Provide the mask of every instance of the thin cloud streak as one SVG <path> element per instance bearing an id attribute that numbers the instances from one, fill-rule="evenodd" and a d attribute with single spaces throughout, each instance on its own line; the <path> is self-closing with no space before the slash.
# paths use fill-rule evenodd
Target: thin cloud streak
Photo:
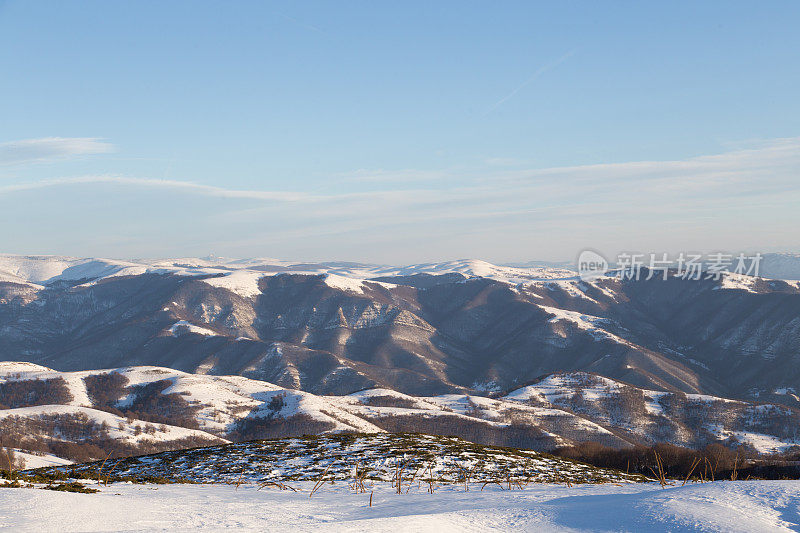
<path id="1" fill-rule="evenodd" d="M 548 71 L 558 66 L 575 54 L 576 50 L 572 50 L 558 59 L 539 68 L 525 81 L 514 89 L 508 94 L 490 106 L 483 114 L 484 116 L 490 113 L 512 98 L 524 88 Z"/>
<path id="2" fill-rule="evenodd" d="M 459 182 L 453 175 L 442 173 L 442 183 L 426 188 L 402 188 L 409 183 L 409 171 L 397 172 L 395 182 L 389 172 L 380 173 L 392 187 L 379 190 L 356 190 L 330 194 L 305 191 L 238 190 L 186 181 L 104 175 L 61 178 L 0 186 L 0 196 L 52 188 L 95 184 L 169 190 L 174 193 L 234 200 L 262 202 L 262 205 L 238 205 L 235 210 L 240 216 L 256 218 L 280 211 L 286 219 L 323 220 L 386 218 L 397 212 L 408 220 L 414 217 L 436 219 L 444 215 L 477 220 L 484 216 L 501 216 L 505 213 L 547 211 L 578 206 L 588 210 L 599 207 L 606 211 L 644 205 L 655 213 L 663 207 L 686 209 L 691 205 L 710 205 L 723 199 L 754 198 L 777 194 L 791 195 L 796 188 L 796 169 L 800 167 L 800 138 L 780 139 L 758 148 L 672 161 L 652 161 L 606 164 L 486 173 L 463 177 Z M 314 210 L 298 211 L 296 206 L 314 204 Z M 438 174 L 419 172 L 432 178 Z"/>
<path id="3" fill-rule="evenodd" d="M 93 184 L 104 184 L 141 187 L 147 189 L 171 189 L 204 196 L 233 199 L 269 201 L 287 203 L 306 203 L 348 200 L 370 200 L 378 198 L 390 199 L 405 196 L 412 197 L 422 191 L 403 190 L 371 191 L 361 191 L 328 195 L 312 194 L 300 191 L 239 190 L 185 181 L 149 178 L 141 178 L 107 175 L 93 175 L 69 178 L 58 178 L 0 186 L 0 195 L 58 187 Z"/>
<path id="4" fill-rule="evenodd" d="M 77 156 L 107 153 L 114 151 L 115 146 L 96 138 L 77 138 L 50 137 L 46 138 L 30 139 L 0 143 L 0 165 L 9 165 L 24 164 L 54 160 L 58 160 Z"/>
<path id="5" fill-rule="evenodd" d="M 659 246 L 671 249 L 713 242 L 718 249 L 786 241 L 800 222 L 796 173 L 800 165 L 800 139 L 777 139 L 757 148 L 671 161 L 651 161 L 496 172 L 490 169 L 476 169 L 466 176 L 454 170 L 442 171 L 442 179 L 422 190 L 408 180 L 408 171 L 398 172 L 396 182 L 385 172 L 379 189 L 363 190 L 363 184 L 341 192 L 237 190 L 185 181 L 104 175 L 63 178 L 0 186 L 6 208 L 0 214 L 6 225 L 15 225 L 24 243 L 32 238 L 51 238 L 51 230 L 40 236 L 36 224 L 57 225 L 58 246 L 72 243 L 93 250 L 102 239 L 113 244 L 87 255 L 141 255 L 157 246 L 175 246 L 164 234 L 185 234 L 179 245 L 190 255 L 213 244 L 214 251 L 230 255 L 260 253 L 271 255 L 338 254 L 345 250 L 365 253 L 353 243 L 366 243 L 372 257 L 401 258 L 410 253 L 455 255 L 508 255 L 524 249 L 553 248 L 552 253 L 570 253 L 583 245 L 612 250 Z M 164 209 L 151 210 L 146 217 L 130 206 L 126 194 L 131 188 L 151 195 Z M 11 201 L 26 191 L 34 195 L 38 210 L 30 209 L 30 201 Z M 96 239 L 89 243 L 81 241 L 85 227 L 97 228 Z M 332 178 L 331 185 L 342 186 L 344 178 Z"/>
<path id="6" fill-rule="evenodd" d="M 0 194 L 4 194 L 63 186 L 94 184 L 105 184 L 135 186 L 145 188 L 162 188 L 180 190 L 197 194 L 224 198 L 266 200 L 293 202 L 313 199 L 313 197 L 304 193 L 295 192 L 245 190 L 235 190 L 190 182 L 164 179 L 138 178 L 98 175 L 100 176 L 86 176 L 71 178 L 59 178 L 9 185 L 0 187 Z"/>

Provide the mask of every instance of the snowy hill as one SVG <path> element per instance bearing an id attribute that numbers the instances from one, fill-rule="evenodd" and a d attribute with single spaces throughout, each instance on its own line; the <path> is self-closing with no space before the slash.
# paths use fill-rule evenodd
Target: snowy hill
<path id="1" fill-rule="evenodd" d="M 244 377 L 192 374 L 160 367 L 128 367 L 95 371 L 61 372 L 28 363 L 2 362 L 0 370 L 0 435 L 15 448 L 83 460 L 104 456 L 107 451 L 142 453 L 209 443 L 318 434 L 412 432 L 458 436 L 476 443 L 545 450 L 591 441 L 618 448 L 662 442 L 697 448 L 714 442 L 750 446 L 759 452 L 772 453 L 799 444 L 800 413 L 789 407 L 769 404 L 759 405 L 707 396 L 645 390 L 595 375 L 578 373 L 552 375 L 504 396 L 490 397 L 467 394 L 447 394 L 435 396 L 413 396 L 386 389 L 369 389 L 346 395 L 318 395 Z"/>
<path id="2" fill-rule="evenodd" d="M 550 482 L 593 483 L 643 481 L 643 476 L 599 468 L 530 451 L 477 445 L 456 438 L 413 434 L 384 434 L 380 435 L 339 435 L 258 441 L 169 452 L 123 459 L 116 464 L 113 475 L 119 478 L 161 478 L 171 481 L 185 480 L 206 483 L 222 483 L 314 480 L 324 475 L 327 480 L 351 480 L 355 468 L 363 469 L 368 479 L 374 481 L 390 481 L 397 476 L 397 469 L 402 467 L 409 481 L 415 473 L 437 479 L 437 484 L 456 483 L 468 470 L 471 483 L 486 483 L 511 477 L 537 483 Z M 64 468 L 56 466 L 47 468 L 44 472 L 67 471 L 72 475 L 89 477 L 102 463 L 97 462 Z"/>
<path id="3" fill-rule="evenodd" d="M 225 440 L 212 437 L 204 432 L 186 428 L 162 424 L 154 425 L 140 420 L 130 419 L 99 410 L 82 407 L 59 405 L 41 405 L 37 406 L 0 410 L 0 426 L 6 427 L 5 422 L 12 420 L 18 425 L 26 424 L 26 421 L 51 419 L 56 421 L 66 419 L 73 420 L 92 428 L 96 428 L 96 432 L 87 433 L 84 440 L 90 443 L 104 439 L 108 439 L 137 448 L 147 443 L 156 441 L 161 444 L 176 441 L 198 439 L 209 442 Z M 24 438 L 33 440 L 54 438 L 49 425 L 42 425 L 42 431 L 25 431 Z M 28 429 L 36 429 L 35 425 L 27 424 Z M 148 431 L 148 426 L 153 427 L 152 431 Z M 66 436 L 68 432 L 61 430 Z"/>

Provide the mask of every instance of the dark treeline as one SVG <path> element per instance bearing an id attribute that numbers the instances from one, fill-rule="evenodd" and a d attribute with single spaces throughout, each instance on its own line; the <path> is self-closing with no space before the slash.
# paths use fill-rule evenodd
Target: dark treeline
<path id="1" fill-rule="evenodd" d="M 238 421 L 233 430 L 225 437 L 236 442 L 261 439 L 289 438 L 322 433 L 336 427 L 333 423 L 318 420 L 304 414 L 287 417 L 269 417 L 245 418 Z"/>
<path id="2" fill-rule="evenodd" d="M 415 400 L 387 395 L 377 395 L 375 396 L 370 396 L 363 399 L 362 402 L 365 405 L 380 407 L 407 408 L 418 408 L 418 404 Z"/>
<path id="3" fill-rule="evenodd" d="M 700 449 L 693 449 L 667 444 L 657 444 L 653 446 L 638 446 L 622 449 L 611 448 L 597 443 L 588 442 L 573 446 L 560 448 L 554 451 L 554 455 L 589 463 L 596 466 L 613 468 L 632 473 L 638 473 L 653 477 L 653 473 L 658 471 L 659 460 L 666 477 L 684 479 L 688 476 L 695 480 L 701 479 L 710 480 L 759 478 L 766 479 L 800 479 L 800 447 L 781 454 L 765 455 L 744 446 L 733 448 L 717 443 L 710 444 Z"/>
<path id="4" fill-rule="evenodd" d="M 121 374 L 116 372 L 99 374 L 91 374 L 84 377 L 84 383 L 86 387 L 87 393 L 95 408 L 106 410 L 113 409 L 117 412 L 116 403 L 127 393 L 126 388 L 129 382 L 128 378 Z"/>
<path id="5" fill-rule="evenodd" d="M 416 432 L 442 436 L 455 436 L 478 444 L 533 449 L 546 449 L 552 439 L 539 428 L 526 425 L 511 424 L 507 426 L 497 426 L 489 424 L 485 421 L 456 416 L 439 416 L 432 418 L 421 415 L 396 415 L 370 419 L 372 423 L 385 430 L 394 433 Z"/>
<path id="6" fill-rule="evenodd" d="M 72 398 L 67 385 L 62 377 L 48 379 L 16 380 L 11 380 L 0 383 L 0 409 L 4 409 L 54 404 L 65 404 L 70 402 Z"/>
<path id="7" fill-rule="evenodd" d="M 85 376 L 87 392 L 96 408 L 124 417 L 155 423 L 160 423 L 194 429 L 200 427 L 195 416 L 199 408 L 192 406 L 178 393 L 162 394 L 172 383 L 169 379 L 128 387 L 128 378 L 116 372 L 103 374 Z M 124 395 L 130 395 L 131 399 L 124 408 L 117 407 L 117 403 Z"/>

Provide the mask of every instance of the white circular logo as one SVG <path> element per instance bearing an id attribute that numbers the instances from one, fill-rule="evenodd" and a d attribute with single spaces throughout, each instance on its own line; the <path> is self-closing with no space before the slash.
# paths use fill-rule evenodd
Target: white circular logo
<path id="1" fill-rule="evenodd" d="M 608 261 L 600 254 L 592 250 L 584 250 L 578 255 L 577 265 L 579 277 L 585 281 L 592 281 L 606 274 L 609 269 Z"/>

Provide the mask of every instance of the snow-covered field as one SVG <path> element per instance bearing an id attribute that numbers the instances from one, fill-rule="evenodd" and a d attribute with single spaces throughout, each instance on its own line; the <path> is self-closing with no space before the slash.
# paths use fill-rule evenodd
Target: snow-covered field
<path id="1" fill-rule="evenodd" d="M 464 493 L 463 487 L 447 486 L 431 495 L 416 487 L 407 494 L 394 494 L 388 483 L 376 485 L 370 508 L 370 493 L 354 494 L 344 482 L 326 486 L 309 498 L 312 482 L 295 483 L 300 492 L 259 489 L 251 485 L 163 485 L 112 484 L 95 494 L 74 494 L 35 489 L 0 489 L 0 529 L 19 531 L 126 531 L 141 530 L 215 531 L 225 529 L 252 531 L 521 531 L 797 531 L 800 527 L 800 481 L 728 481 L 661 488 L 658 484 L 590 485 L 567 486 L 547 484 L 530 485 L 523 491 L 507 491 L 491 485 L 480 491 L 479 485 Z"/>

